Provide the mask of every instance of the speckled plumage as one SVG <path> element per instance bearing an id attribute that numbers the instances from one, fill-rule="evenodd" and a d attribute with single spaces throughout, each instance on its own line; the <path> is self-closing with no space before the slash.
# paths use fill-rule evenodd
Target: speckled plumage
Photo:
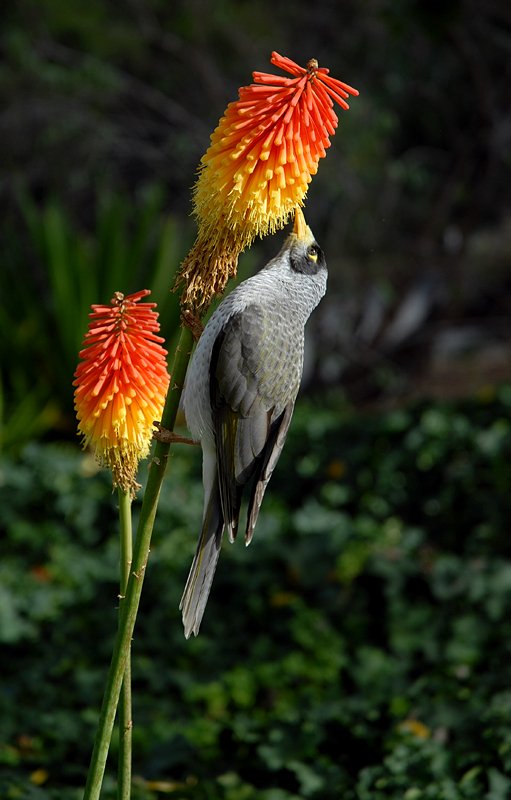
<path id="1" fill-rule="evenodd" d="M 187 424 L 194 440 L 201 443 L 203 451 L 203 477 L 205 492 L 203 526 L 196 553 L 181 603 L 186 637 L 198 632 L 217 561 L 224 528 L 232 542 L 236 535 L 243 488 L 253 476 L 254 480 L 249 506 L 245 542 L 250 543 L 264 492 L 285 441 L 302 375 L 305 323 L 325 292 L 327 276 L 325 260 L 308 227 L 298 231 L 295 223 L 295 232 L 288 237 L 279 255 L 254 276 L 241 284 L 226 297 L 212 316 L 197 345 L 186 380 L 184 402 Z"/>

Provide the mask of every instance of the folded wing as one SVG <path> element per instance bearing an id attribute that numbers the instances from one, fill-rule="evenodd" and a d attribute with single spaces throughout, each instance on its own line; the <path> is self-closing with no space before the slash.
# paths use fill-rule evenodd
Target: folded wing
<path id="1" fill-rule="evenodd" d="M 254 304 L 231 316 L 219 334 L 213 348 L 210 369 L 210 395 L 217 454 L 219 488 L 225 525 L 231 542 L 236 536 L 243 488 L 254 475 L 254 483 L 249 504 L 246 543 L 250 542 L 266 486 L 280 455 L 288 430 L 300 381 L 302 367 L 303 337 L 291 336 L 277 310 L 265 309 L 260 305 Z"/>

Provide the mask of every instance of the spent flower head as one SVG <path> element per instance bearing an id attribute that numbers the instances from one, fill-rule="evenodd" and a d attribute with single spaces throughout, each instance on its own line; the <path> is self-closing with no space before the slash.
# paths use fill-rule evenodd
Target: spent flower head
<path id="1" fill-rule="evenodd" d="M 302 205 L 310 182 L 338 124 L 334 101 L 346 109 L 349 94 L 358 95 L 358 91 L 330 76 L 328 69 L 319 67 L 316 59 L 311 59 L 305 68 L 274 52 L 271 59 L 272 63 L 291 74 L 292 78 L 257 72 L 252 73 L 255 83 L 239 89 L 239 100 L 230 103 L 211 138 L 211 145 L 201 161 L 200 172 L 193 194 L 194 211 L 198 224 L 198 236 L 194 246 L 182 266 L 177 285 L 184 283 L 183 303 L 196 308 L 208 305 L 213 295 L 222 295 L 228 278 L 235 276 L 238 256 L 254 239 L 282 228 L 297 205 Z"/>
<path id="2" fill-rule="evenodd" d="M 153 421 L 161 418 L 169 381 L 166 363 L 167 351 L 161 346 L 164 340 L 156 334 L 160 327 L 154 310 L 156 303 L 140 303 L 141 299 L 151 293 L 148 289 L 126 297 L 119 292 L 115 293 L 110 305 L 93 305 L 89 326 L 80 355 L 81 361 L 75 374 L 75 408 L 77 413 L 79 433 L 83 435 L 83 444 L 94 446 L 97 460 L 112 470 L 114 483 L 124 491 L 134 493 L 137 487 L 136 474 L 139 460 L 147 456 L 152 436 Z"/>

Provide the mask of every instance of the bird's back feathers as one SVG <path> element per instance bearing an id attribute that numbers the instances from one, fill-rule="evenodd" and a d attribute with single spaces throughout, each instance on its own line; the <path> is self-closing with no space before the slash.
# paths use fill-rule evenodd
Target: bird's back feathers
<path id="1" fill-rule="evenodd" d="M 219 476 L 219 484 L 225 523 L 231 542 L 235 538 L 243 488 L 254 474 L 261 471 L 261 462 L 268 463 L 284 409 L 293 404 L 298 390 L 301 367 L 300 349 L 303 344 L 299 336 L 279 336 L 277 330 L 268 345 L 264 344 L 269 323 L 266 310 L 259 305 L 254 304 L 237 314 L 231 316 L 218 336 L 213 347 L 210 366 L 210 397 Z M 271 372 L 275 379 L 270 392 L 268 376 Z M 293 358 L 290 352 L 293 345 Z"/>

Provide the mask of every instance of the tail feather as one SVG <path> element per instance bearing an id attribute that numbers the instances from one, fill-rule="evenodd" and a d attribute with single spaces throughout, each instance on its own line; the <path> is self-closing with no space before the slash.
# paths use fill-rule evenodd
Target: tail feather
<path id="1" fill-rule="evenodd" d="M 224 527 L 224 522 L 218 485 L 218 480 L 215 480 L 207 507 L 197 548 L 180 604 L 184 626 L 185 638 L 189 638 L 192 632 L 197 635 L 199 630 L 211 587 L 216 566 L 220 551 Z"/>
<path id="2" fill-rule="evenodd" d="M 271 432 L 267 440 L 255 477 L 249 503 L 245 541 L 246 545 L 250 544 L 259 513 L 265 491 L 283 448 L 295 406 L 293 401 L 287 405 L 282 414 L 273 424 Z"/>

